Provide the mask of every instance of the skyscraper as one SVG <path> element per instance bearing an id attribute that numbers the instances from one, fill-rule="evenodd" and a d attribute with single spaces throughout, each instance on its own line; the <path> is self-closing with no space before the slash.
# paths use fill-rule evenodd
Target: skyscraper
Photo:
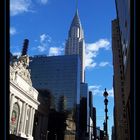
<path id="1" fill-rule="evenodd" d="M 68 34 L 68 38 L 66 42 L 65 53 L 65 55 L 79 54 L 81 62 L 81 82 L 84 82 L 85 80 L 85 48 L 84 35 L 80 20 L 78 12 L 78 10 L 76 10 L 76 12 L 71 24 L 70 29 Z"/>
<path id="2" fill-rule="evenodd" d="M 67 112 L 65 134 L 64 138 L 65 137 L 67 138 L 71 137 L 75 138 L 77 135 L 79 126 L 79 115 L 80 95 L 80 59 L 78 55 L 64 55 L 62 56 L 49 56 L 51 57 L 43 56 L 35 56 L 30 58 L 30 64 L 29 68 L 31 69 L 31 76 L 33 84 L 33 85 L 38 91 L 42 90 L 48 90 L 50 93 L 50 100 L 49 98 L 50 104 L 50 109 L 55 110 L 58 112 Z M 49 118 L 50 120 L 48 124 L 49 132 L 51 129 L 51 134 L 55 128 L 59 128 L 57 127 L 58 121 L 63 127 L 64 122 L 60 122 L 62 119 L 59 121 L 60 118 L 59 113 L 55 113 L 49 114 Z M 62 140 L 62 138 L 58 138 L 59 136 L 57 135 L 58 137 L 57 137 L 58 140 Z M 54 121 L 52 121 L 52 116 L 54 116 Z M 44 98 L 46 97 L 44 94 Z M 52 131 L 52 127 L 53 125 L 53 129 Z"/>
<path id="3" fill-rule="evenodd" d="M 123 58 L 121 46 L 120 44 L 121 44 L 119 28 L 118 20 L 116 19 L 112 21 L 112 44 L 113 60 L 114 72 L 113 81 L 114 93 L 115 113 L 114 111 L 115 118 L 114 122 L 115 124 L 115 128 L 116 138 L 117 140 L 121 139 L 125 139 L 126 138 L 128 134 L 125 134 L 126 124 L 126 115 L 125 106 L 124 89 L 124 73 Z"/>
<path id="4" fill-rule="evenodd" d="M 52 98 L 52 102 L 51 107 L 57 109 L 55 110 L 60 110 L 58 109 L 62 107 L 58 106 L 62 103 L 63 103 L 61 99 L 64 97 L 64 103 L 65 107 L 63 107 L 68 109 L 66 110 L 70 110 L 74 108 L 76 104 L 80 104 L 80 61 L 78 55 L 74 55 L 68 56 L 62 55 L 64 56 L 52 56 L 48 57 L 44 56 L 37 56 L 30 58 L 31 61 L 29 67 L 31 70 L 31 76 L 33 84 L 33 85 L 37 90 L 41 89 L 43 90 L 47 89 L 51 92 Z"/>
<path id="5" fill-rule="evenodd" d="M 125 0 L 123 1 L 119 0 L 115 0 L 116 5 L 117 21 L 118 19 L 119 42 L 120 42 L 119 45 L 121 53 L 122 60 L 122 64 L 123 72 L 122 70 L 123 78 L 122 76 L 123 82 L 122 84 L 123 88 L 124 101 L 123 103 L 125 107 L 123 110 L 125 110 L 126 114 L 125 118 L 126 118 L 127 129 L 125 131 L 125 135 L 127 135 L 128 139 L 133 139 L 133 135 L 134 131 L 133 126 L 133 115 L 132 111 L 133 109 L 133 105 L 134 99 L 133 101 L 134 93 L 134 89 L 130 87 L 131 83 L 133 86 L 133 77 L 131 80 L 130 75 L 130 71 L 134 71 L 132 67 L 134 66 L 130 67 L 130 58 L 131 60 L 130 53 L 131 48 L 130 45 L 133 41 L 132 37 L 133 35 L 130 29 L 131 21 L 130 13 L 131 11 L 130 0 Z M 116 56 L 115 55 L 115 51 L 113 54 L 116 58 L 116 59 L 120 59 L 120 55 Z M 130 131 L 133 134 L 131 135 L 130 136 Z M 118 42 L 117 40 L 115 41 L 115 40 L 113 41 Z M 132 47 L 133 49 L 133 45 L 131 45 Z M 133 28 L 132 29 L 133 31 Z M 114 94 L 115 96 L 115 93 Z"/>

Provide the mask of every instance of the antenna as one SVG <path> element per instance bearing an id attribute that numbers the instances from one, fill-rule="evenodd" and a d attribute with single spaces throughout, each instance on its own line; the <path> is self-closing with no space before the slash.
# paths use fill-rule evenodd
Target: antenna
<path id="1" fill-rule="evenodd" d="M 78 0 L 76 0 L 76 12 L 78 9 Z"/>

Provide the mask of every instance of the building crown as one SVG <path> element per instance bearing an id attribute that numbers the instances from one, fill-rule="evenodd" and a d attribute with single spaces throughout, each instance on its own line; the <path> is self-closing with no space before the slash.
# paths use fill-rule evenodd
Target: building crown
<path id="1" fill-rule="evenodd" d="M 71 27 L 76 26 L 77 27 L 81 27 L 81 23 L 78 12 L 78 9 L 76 9 L 76 12 L 74 17 L 72 21 Z"/>

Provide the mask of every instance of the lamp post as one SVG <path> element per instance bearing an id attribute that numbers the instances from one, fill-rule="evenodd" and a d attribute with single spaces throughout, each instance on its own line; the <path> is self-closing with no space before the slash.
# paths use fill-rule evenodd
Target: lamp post
<path id="1" fill-rule="evenodd" d="M 107 114 L 108 110 L 107 107 L 108 103 L 108 99 L 107 98 L 108 94 L 106 90 L 106 87 L 105 90 L 103 94 L 104 98 L 105 97 L 104 101 L 105 107 L 105 134 L 106 138 L 108 135 L 108 131 L 107 127 L 108 123 L 107 122 L 108 118 Z"/>

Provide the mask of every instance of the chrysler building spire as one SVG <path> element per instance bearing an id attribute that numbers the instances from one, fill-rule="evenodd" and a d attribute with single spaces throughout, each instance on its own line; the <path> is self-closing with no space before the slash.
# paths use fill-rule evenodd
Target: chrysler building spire
<path id="1" fill-rule="evenodd" d="M 78 9 L 78 0 L 76 0 L 76 12 Z"/>
<path id="2" fill-rule="evenodd" d="M 70 26 L 68 37 L 67 42 L 66 40 L 65 55 L 69 55 L 78 54 L 80 56 L 81 64 L 81 82 L 84 82 L 85 80 L 85 73 L 84 75 L 85 71 L 85 47 L 84 36 L 82 27 L 81 22 L 79 16 L 77 5 L 76 3 L 76 11 L 74 17 Z"/>

